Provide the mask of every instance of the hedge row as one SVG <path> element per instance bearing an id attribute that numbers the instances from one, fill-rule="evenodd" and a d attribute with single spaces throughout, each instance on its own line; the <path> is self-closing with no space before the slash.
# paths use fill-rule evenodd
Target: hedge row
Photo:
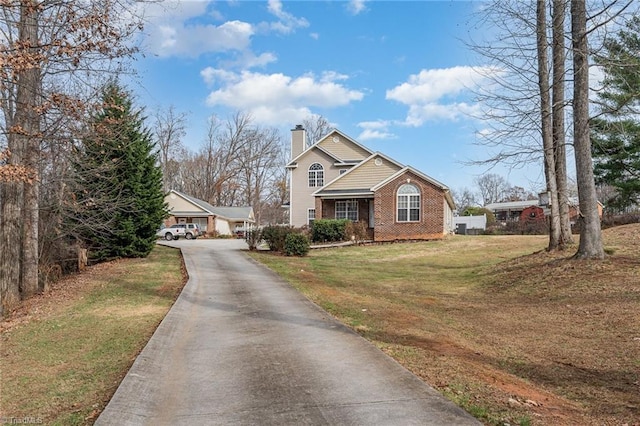
<path id="1" fill-rule="evenodd" d="M 343 241 L 347 240 L 346 233 L 347 224 L 351 222 L 347 219 L 316 219 L 311 226 L 311 240 L 314 242 L 328 242 Z"/>

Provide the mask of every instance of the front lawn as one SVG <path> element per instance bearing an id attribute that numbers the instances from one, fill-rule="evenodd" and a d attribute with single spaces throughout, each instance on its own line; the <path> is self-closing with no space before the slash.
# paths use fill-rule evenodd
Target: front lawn
<path id="1" fill-rule="evenodd" d="M 92 424 L 110 399 L 137 355 L 149 339 L 177 297 L 185 282 L 181 266 L 181 257 L 178 250 L 157 246 L 147 259 L 129 259 L 95 265 L 83 273 L 57 282 L 50 292 L 28 300 L 0 324 L 1 340 L 1 366 L 0 417 L 7 423 L 35 423 L 53 425 L 75 425 Z"/>
<path id="2" fill-rule="evenodd" d="M 264 252 L 252 253 L 253 257 L 280 274 L 312 300 L 361 334 L 444 394 L 487 424 L 594 425 L 635 423 L 640 416 L 639 368 L 640 360 L 640 225 L 629 225 L 604 231 L 605 243 L 610 256 L 603 262 L 570 260 L 572 253 L 549 254 L 544 251 L 547 241 L 545 236 L 453 236 L 442 241 L 392 244 L 314 250 L 305 258 L 277 256 Z"/>

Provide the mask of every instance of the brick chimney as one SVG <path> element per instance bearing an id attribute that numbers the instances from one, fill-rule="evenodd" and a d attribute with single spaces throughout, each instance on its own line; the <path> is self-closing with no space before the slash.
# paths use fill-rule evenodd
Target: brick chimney
<path id="1" fill-rule="evenodd" d="M 306 132 L 302 125 L 298 124 L 295 128 L 291 130 L 292 134 L 291 141 L 291 159 L 295 158 L 307 148 L 306 143 Z"/>

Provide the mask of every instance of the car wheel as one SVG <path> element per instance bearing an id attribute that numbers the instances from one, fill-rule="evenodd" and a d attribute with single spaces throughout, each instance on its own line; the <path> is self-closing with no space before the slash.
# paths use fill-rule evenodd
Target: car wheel
<path id="1" fill-rule="evenodd" d="M 191 233 L 187 233 L 185 236 L 186 239 L 189 240 L 193 239 L 193 234 Z"/>
<path id="2" fill-rule="evenodd" d="M 174 236 L 169 232 L 168 231 L 165 235 L 165 239 L 168 241 L 169 241 L 173 240 Z"/>

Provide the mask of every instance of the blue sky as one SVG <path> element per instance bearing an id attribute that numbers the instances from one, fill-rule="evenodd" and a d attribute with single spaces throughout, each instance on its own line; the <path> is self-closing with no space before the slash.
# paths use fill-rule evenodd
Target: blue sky
<path id="1" fill-rule="evenodd" d="M 474 145 L 477 131 L 483 131 L 484 123 L 470 117 L 479 107 L 473 100 L 473 88 L 486 84 L 476 71 L 482 64 L 463 43 L 472 29 L 472 15 L 483 2 L 444 1 L 275 1 L 166 2 L 148 7 L 143 48 L 146 56 L 135 63 L 141 85 L 132 87 L 149 116 L 154 109 L 172 106 L 188 115 L 186 146 L 195 150 L 204 142 L 208 117 L 214 114 L 224 119 L 236 111 L 249 112 L 257 124 L 279 128 L 288 144 L 291 129 L 312 113 L 322 115 L 338 129 L 375 151 L 379 151 L 407 165 L 411 165 L 454 189 L 473 188 L 473 179 L 484 172 L 486 168 L 465 166 L 464 160 L 486 158 L 485 148 Z M 541 167 L 534 164 L 519 170 L 497 168 L 490 171 L 503 175 L 512 184 L 533 190 L 542 180 Z"/>

